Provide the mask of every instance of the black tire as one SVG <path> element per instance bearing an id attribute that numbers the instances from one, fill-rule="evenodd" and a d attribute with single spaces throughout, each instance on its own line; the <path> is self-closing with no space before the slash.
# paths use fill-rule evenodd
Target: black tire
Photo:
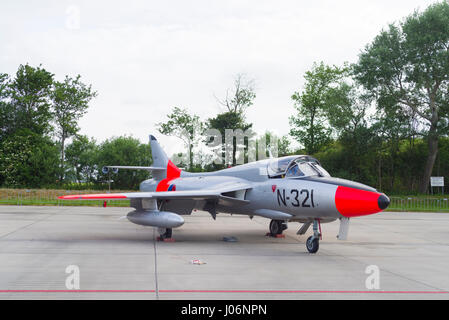
<path id="1" fill-rule="evenodd" d="M 273 237 L 274 236 L 282 234 L 283 230 L 286 230 L 284 229 L 283 228 L 283 222 L 278 220 L 272 220 L 269 227 L 270 233 Z"/>
<path id="2" fill-rule="evenodd" d="M 162 235 L 160 236 L 164 239 L 171 239 L 172 237 L 172 230 L 171 228 L 167 228 L 165 233 Z"/>
<path id="3" fill-rule="evenodd" d="M 309 252 L 309 253 L 314 254 L 318 252 L 319 248 L 319 239 L 312 236 L 308 238 L 306 243 L 306 247 Z"/>
<path id="4" fill-rule="evenodd" d="M 288 226 L 286 222 L 282 222 L 281 224 L 281 228 L 282 232 L 281 233 L 289 228 L 288 227 Z"/>

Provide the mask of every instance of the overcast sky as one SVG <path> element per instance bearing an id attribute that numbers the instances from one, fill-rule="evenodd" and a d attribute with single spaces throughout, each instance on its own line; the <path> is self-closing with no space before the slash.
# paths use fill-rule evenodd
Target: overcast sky
<path id="1" fill-rule="evenodd" d="M 177 139 L 163 137 L 155 130 L 155 124 L 164 120 L 167 113 L 175 106 L 187 108 L 205 120 L 223 110 L 214 96 L 225 97 L 226 89 L 232 87 L 235 74 L 242 73 L 255 80 L 257 97 L 254 105 L 247 113 L 248 119 L 259 133 L 269 130 L 281 135 L 289 134 L 288 117 L 294 113 L 291 95 L 303 86 L 303 74 L 317 61 L 339 65 L 346 61 L 354 62 L 362 49 L 386 26 L 410 14 L 416 9 L 424 9 L 435 0 L 357 0 L 227 1 L 152 1 L 144 0 L 110 1 L 19 0 L 7 2 L 3 0 L 0 5 L 0 73 L 14 74 L 20 64 L 41 65 L 59 79 L 80 74 L 84 82 L 92 85 L 99 94 L 91 103 L 89 111 L 81 121 L 81 133 L 94 137 L 99 141 L 115 136 L 128 134 L 148 143 L 148 133 L 155 134 L 170 154 L 175 151 Z"/>

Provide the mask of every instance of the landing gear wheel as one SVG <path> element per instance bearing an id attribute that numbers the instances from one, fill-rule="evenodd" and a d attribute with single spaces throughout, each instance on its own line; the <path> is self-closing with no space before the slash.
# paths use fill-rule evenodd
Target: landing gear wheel
<path id="1" fill-rule="evenodd" d="M 315 238 L 314 236 L 310 236 L 307 240 L 306 245 L 306 247 L 309 252 L 309 253 L 314 254 L 318 252 L 319 248 L 319 238 Z"/>
<path id="2" fill-rule="evenodd" d="M 162 235 L 161 235 L 164 239 L 168 239 L 172 238 L 172 230 L 173 229 L 169 228 L 165 230 L 167 231 Z"/>
<path id="3" fill-rule="evenodd" d="M 269 229 L 270 233 L 270 236 L 275 237 L 282 234 L 284 230 L 288 229 L 287 228 L 287 224 L 280 220 L 272 220 L 270 223 Z"/>
<path id="4" fill-rule="evenodd" d="M 174 240 L 172 238 L 172 229 L 170 228 L 166 228 L 168 229 L 164 229 L 160 230 L 160 236 L 156 239 L 159 241 L 169 242 L 173 242 Z"/>

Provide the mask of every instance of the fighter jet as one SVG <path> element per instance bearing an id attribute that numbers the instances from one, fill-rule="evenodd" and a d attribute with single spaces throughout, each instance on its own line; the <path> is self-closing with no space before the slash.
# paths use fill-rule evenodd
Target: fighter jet
<path id="1" fill-rule="evenodd" d="M 289 222 L 297 222 L 302 224 L 297 234 L 305 235 L 310 227 L 313 226 L 313 235 L 306 240 L 306 249 L 312 254 L 318 253 L 321 236 L 321 224 L 340 220 L 339 240 L 347 240 L 349 219 L 378 213 L 386 209 L 390 203 L 390 198 L 373 188 L 356 182 L 331 177 L 318 160 L 309 156 L 292 156 L 274 159 L 267 159 L 214 172 L 202 173 L 189 173 L 178 168 L 167 156 L 154 136 L 150 135 L 150 142 L 153 160 L 153 165 L 149 167 L 107 166 L 103 171 L 124 169 L 149 170 L 154 178 L 141 182 L 140 192 L 126 193 L 71 195 L 59 197 L 64 200 L 97 200 L 130 199 L 130 206 L 135 209 L 127 214 L 128 220 L 138 225 L 158 227 L 161 241 L 172 241 L 172 229 L 180 227 L 184 224 L 183 216 L 191 214 L 195 209 L 209 212 L 214 220 L 219 213 L 238 215 L 246 215 L 252 218 L 256 216 L 271 219 L 268 236 L 281 237 Z"/>

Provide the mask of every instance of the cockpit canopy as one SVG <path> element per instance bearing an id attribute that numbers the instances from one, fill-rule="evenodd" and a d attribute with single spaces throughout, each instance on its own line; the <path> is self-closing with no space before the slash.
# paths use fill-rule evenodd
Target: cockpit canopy
<path id="1" fill-rule="evenodd" d="M 292 156 L 272 160 L 268 165 L 268 173 L 270 178 L 294 178 L 316 176 L 325 177 L 329 177 L 330 175 L 321 165 L 318 160 L 309 156 Z"/>

